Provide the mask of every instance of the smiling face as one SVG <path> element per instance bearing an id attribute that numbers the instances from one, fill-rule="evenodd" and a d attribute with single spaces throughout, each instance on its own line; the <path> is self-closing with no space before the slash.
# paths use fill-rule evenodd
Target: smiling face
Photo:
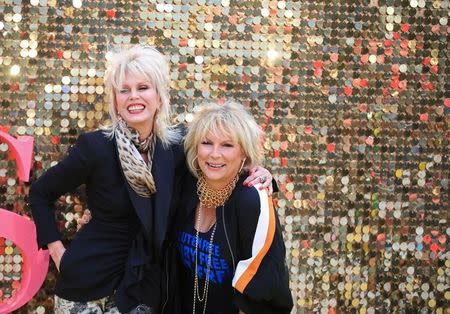
<path id="1" fill-rule="evenodd" d="M 156 90 L 150 81 L 143 76 L 128 74 L 126 74 L 122 84 L 115 92 L 116 109 L 118 113 L 130 127 L 134 128 L 139 132 L 141 139 L 147 138 L 151 133 L 153 129 L 153 124 L 155 115 L 160 105 L 160 99 Z"/>
<path id="2" fill-rule="evenodd" d="M 198 163 L 207 183 L 211 188 L 220 189 L 230 183 L 237 174 L 245 157 L 240 145 L 227 134 L 223 131 L 219 131 L 214 133 L 210 132 L 197 146 Z"/>

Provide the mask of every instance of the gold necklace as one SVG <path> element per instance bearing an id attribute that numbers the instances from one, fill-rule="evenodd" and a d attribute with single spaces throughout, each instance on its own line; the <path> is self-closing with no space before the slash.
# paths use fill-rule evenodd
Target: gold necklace
<path id="1" fill-rule="evenodd" d="M 193 305 L 193 314 L 196 314 L 196 306 L 197 298 L 199 302 L 203 302 L 203 314 L 205 314 L 206 310 L 208 294 L 209 282 L 209 278 L 211 267 L 212 252 L 214 236 L 216 231 L 217 225 L 214 221 L 214 227 L 211 234 L 209 244 L 208 251 L 207 266 L 207 270 L 205 275 L 205 279 L 202 296 L 200 296 L 199 286 L 198 269 L 198 247 L 199 233 L 201 217 L 201 204 L 198 209 L 197 220 L 196 225 L 195 258 L 195 267 L 194 282 Z"/>
<path id="2" fill-rule="evenodd" d="M 235 187 L 239 177 L 237 176 L 223 188 L 218 190 L 210 188 L 207 183 L 202 172 L 199 176 L 197 183 L 197 194 L 199 198 L 200 203 L 203 207 L 216 209 L 215 208 L 224 204 L 231 194 Z"/>
<path id="3" fill-rule="evenodd" d="M 217 226 L 217 222 L 214 222 L 214 226 L 210 238 L 208 250 L 207 267 L 202 295 L 200 297 L 198 271 L 198 249 L 199 233 L 201 217 L 201 209 L 202 207 L 214 209 L 219 206 L 222 206 L 222 212 L 224 209 L 224 204 L 231 194 L 235 187 L 239 177 L 236 175 L 234 179 L 223 188 L 218 190 L 213 189 L 209 187 L 202 173 L 199 176 L 197 183 L 197 192 L 200 202 L 197 217 L 196 237 L 195 244 L 195 263 L 194 282 L 193 305 L 193 314 L 196 314 L 196 301 L 203 302 L 203 309 L 202 313 L 205 314 L 206 312 L 209 284 L 209 278 L 211 265 L 213 242 Z"/>

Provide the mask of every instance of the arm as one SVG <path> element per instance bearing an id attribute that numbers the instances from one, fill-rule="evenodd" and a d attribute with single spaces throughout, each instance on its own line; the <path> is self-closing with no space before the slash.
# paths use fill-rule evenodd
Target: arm
<path id="1" fill-rule="evenodd" d="M 81 135 L 74 147 L 70 149 L 68 156 L 63 159 L 56 165 L 47 170 L 40 178 L 33 183 L 30 190 L 29 199 L 30 206 L 36 226 L 37 232 L 38 244 L 39 248 L 48 248 L 53 259 L 59 269 L 59 263 L 65 249 L 61 241 L 61 236 L 58 229 L 54 213 L 55 207 L 54 203 L 57 198 L 66 193 L 74 189 L 83 183 L 87 182 L 88 178 L 93 166 L 92 156 L 89 150 L 87 139 L 84 135 Z"/>
<path id="2" fill-rule="evenodd" d="M 239 237 L 237 241 L 239 245 L 239 259 L 233 279 L 233 286 L 236 290 L 234 302 L 243 313 L 289 313 L 292 307 L 292 299 L 289 287 L 288 271 L 285 262 L 285 249 L 280 227 L 272 202 L 265 190 L 261 190 L 255 189 L 247 190 L 245 194 L 239 201 L 237 207 Z"/>

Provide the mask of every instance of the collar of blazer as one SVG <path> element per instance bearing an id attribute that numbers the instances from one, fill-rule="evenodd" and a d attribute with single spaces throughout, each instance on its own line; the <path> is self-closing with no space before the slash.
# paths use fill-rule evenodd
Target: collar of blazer
<path id="1" fill-rule="evenodd" d="M 168 224 L 168 219 L 169 211 L 172 195 L 174 177 L 174 158 L 172 150 L 170 148 L 164 148 L 161 141 L 157 138 L 156 140 L 152 166 L 152 172 L 156 186 L 157 191 L 149 198 L 143 197 L 137 194 L 128 183 L 122 169 L 122 174 L 127 188 L 130 199 L 142 225 L 144 226 L 146 233 L 151 239 L 157 250 L 160 249 L 165 238 Z M 119 157 L 115 140 L 114 139 L 115 152 L 118 159 Z"/>

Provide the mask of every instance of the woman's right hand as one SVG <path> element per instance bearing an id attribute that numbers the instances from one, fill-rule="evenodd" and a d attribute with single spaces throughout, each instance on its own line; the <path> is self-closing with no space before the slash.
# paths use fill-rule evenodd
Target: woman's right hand
<path id="1" fill-rule="evenodd" d="M 59 272 L 60 270 L 60 265 L 61 259 L 66 249 L 60 240 L 59 240 L 47 244 L 50 256 L 51 256 L 54 263 L 58 270 Z"/>

